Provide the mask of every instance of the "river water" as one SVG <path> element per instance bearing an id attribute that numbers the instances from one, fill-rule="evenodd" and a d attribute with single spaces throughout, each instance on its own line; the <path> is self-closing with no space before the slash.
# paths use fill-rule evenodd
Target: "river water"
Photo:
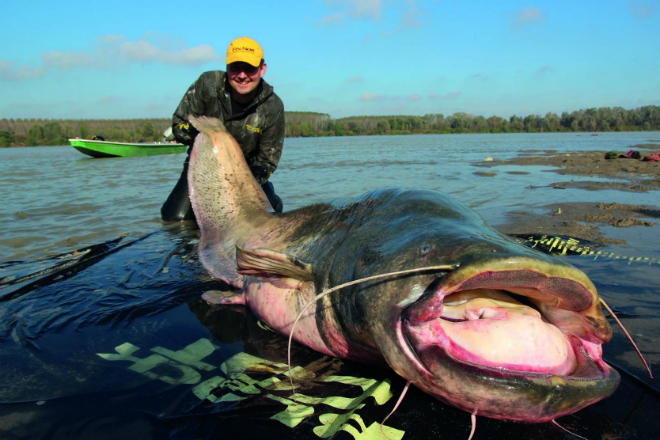
<path id="1" fill-rule="evenodd" d="M 0 149 L 0 183 L 4 189 L 0 210 L 4 222 L 0 236 L 0 414 L 0 438 L 328 438 L 382 438 L 378 425 L 391 409 L 404 384 L 395 374 L 326 358 L 299 347 L 297 364 L 305 367 L 309 395 L 351 397 L 355 407 L 294 403 L 285 392 L 275 393 L 272 384 L 284 379 L 285 342 L 242 310 L 217 310 L 205 305 L 198 296 L 214 285 L 193 255 L 197 231 L 189 224 L 162 224 L 158 210 L 179 176 L 184 155 L 136 158 L 90 159 L 70 147 Z M 378 187 L 426 188 L 446 192 L 478 212 L 491 224 L 503 224 L 509 211 L 541 212 L 545 204 L 582 201 L 660 206 L 658 192 L 638 193 L 614 191 L 556 190 L 546 186 L 561 179 L 545 167 L 498 166 L 492 178 L 474 174 L 485 158 L 505 159 L 536 151 L 627 150 L 640 143 L 660 143 L 660 133 L 561 134 L 435 135 L 286 139 L 284 154 L 272 180 L 287 210 L 328 199 L 355 196 Z M 660 427 L 660 383 L 651 379 L 620 330 L 615 329 L 613 341 L 605 347 L 604 358 L 622 372 L 622 384 L 614 396 L 560 421 L 586 438 L 652 438 Z M 660 264 L 564 256 L 593 279 L 601 294 L 620 315 L 654 369 L 660 375 Z M 470 417 L 414 390 L 387 424 L 390 438 L 468 438 Z M 625 239 L 628 243 L 603 249 L 621 255 L 660 260 L 660 244 L 657 227 L 603 228 L 608 237 Z M 553 424 L 533 425 L 479 419 L 476 438 L 566 438 Z M 363 379 L 362 389 L 354 381 L 329 382 L 328 376 Z M 390 390 L 394 398 L 377 397 L 373 390 Z M 643 219 L 657 224 L 657 218 Z"/>

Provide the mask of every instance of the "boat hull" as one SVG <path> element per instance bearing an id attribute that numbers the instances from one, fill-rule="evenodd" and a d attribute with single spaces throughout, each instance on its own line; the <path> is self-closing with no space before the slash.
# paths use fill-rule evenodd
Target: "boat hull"
<path id="1" fill-rule="evenodd" d="M 72 147 L 84 154 L 96 158 L 121 157 L 136 157 L 157 155 L 170 154 L 176 154 L 185 152 L 187 147 L 185 145 L 176 143 L 125 143 L 80 139 L 68 139 Z"/>

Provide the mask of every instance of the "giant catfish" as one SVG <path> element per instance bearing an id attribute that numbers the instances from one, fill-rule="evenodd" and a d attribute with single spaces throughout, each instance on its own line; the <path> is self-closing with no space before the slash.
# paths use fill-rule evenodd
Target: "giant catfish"
<path id="1" fill-rule="evenodd" d="M 595 286 L 583 272 L 555 258 L 520 245 L 487 225 L 478 214 L 443 194 L 428 190 L 378 189 L 350 201 L 321 203 L 276 215 L 248 167 L 238 144 L 216 119 L 190 117 L 199 132 L 191 154 L 188 178 L 191 202 L 201 231 L 199 259 L 212 276 L 231 284 L 233 292 L 206 292 L 203 299 L 212 304 L 246 304 L 259 319 L 286 336 L 299 313 L 319 292 L 346 282 L 384 273 L 434 265 L 450 265 L 453 270 L 431 271 L 358 284 L 324 296 L 307 309 L 293 331 L 294 340 L 327 355 L 388 367 L 426 393 L 470 413 L 495 418 L 535 422 L 547 421 L 576 411 L 614 393 L 621 376 L 603 361 L 601 344 L 609 342 L 613 331 L 603 314 Z"/>

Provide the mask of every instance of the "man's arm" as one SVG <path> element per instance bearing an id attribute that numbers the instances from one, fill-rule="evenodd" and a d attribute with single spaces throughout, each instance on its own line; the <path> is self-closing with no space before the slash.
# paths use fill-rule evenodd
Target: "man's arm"
<path id="1" fill-rule="evenodd" d="M 188 121 L 188 115 L 198 116 L 203 115 L 205 107 L 204 102 L 205 89 L 204 87 L 203 74 L 190 86 L 173 115 L 172 122 L 172 131 L 177 142 L 190 146 L 193 145 L 195 138 L 199 132 Z"/>
<path id="2" fill-rule="evenodd" d="M 285 117 L 283 105 L 280 105 L 278 111 L 273 116 L 273 123 L 266 128 L 261 137 L 258 150 L 251 163 L 250 168 L 253 174 L 260 185 L 265 184 L 271 175 L 276 169 L 282 154 L 285 131 Z"/>

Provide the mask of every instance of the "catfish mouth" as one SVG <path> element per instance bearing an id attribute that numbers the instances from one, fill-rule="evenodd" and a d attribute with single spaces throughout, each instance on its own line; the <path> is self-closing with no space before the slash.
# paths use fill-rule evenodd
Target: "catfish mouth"
<path id="1" fill-rule="evenodd" d="M 589 381 L 607 379 L 613 371 L 602 359 L 602 345 L 611 339 L 611 329 L 601 312 L 598 297 L 593 286 L 586 276 L 576 269 L 561 267 L 569 275 L 564 277 L 531 269 L 470 272 L 468 277 L 459 270 L 435 281 L 427 288 L 423 297 L 402 312 L 402 332 L 426 371 L 435 375 L 438 353 L 443 353 L 455 362 L 506 376 L 558 376 L 571 380 Z"/>

